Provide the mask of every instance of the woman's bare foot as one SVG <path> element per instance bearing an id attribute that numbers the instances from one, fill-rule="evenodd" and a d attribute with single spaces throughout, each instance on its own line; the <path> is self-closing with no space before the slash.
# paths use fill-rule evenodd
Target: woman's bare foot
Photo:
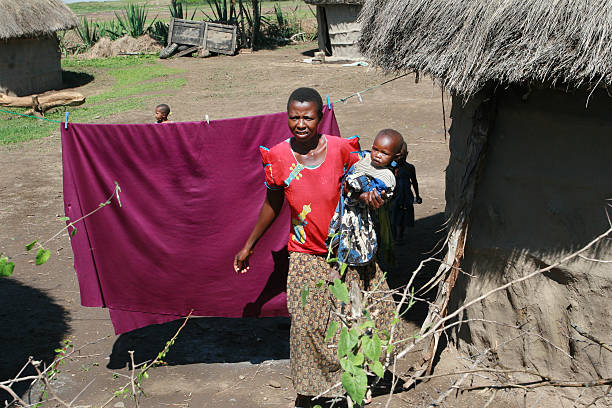
<path id="1" fill-rule="evenodd" d="M 294 404 L 295 408 L 310 408 L 311 406 L 311 398 L 307 396 L 299 394 L 298 394 Z"/>
<path id="2" fill-rule="evenodd" d="M 372 393 L 370 388 L 367 388 L 366 395 L 363 401 L 363 405 L 367 405 L 371 403 L 373 398 L 372 397 Z"/>

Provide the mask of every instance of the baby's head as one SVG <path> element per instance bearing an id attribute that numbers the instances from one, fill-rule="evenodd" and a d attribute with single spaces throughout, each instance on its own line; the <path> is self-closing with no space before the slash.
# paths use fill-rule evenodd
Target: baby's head
<path id="1" fill-rule="evenodd" d="M 408 154 L 407 145 L 405 141 L 402 143 L 402 147 L 400 152 L 400 156 L 398 161 L 404 163 L 402 162 L 406 162 Z"/>
<path id="2" fill-rule="evenodd" d="M 376 167 L 389 167 L 393 161 L 398 161 L 401 156 L 402 147 L 404 144 L 403 136 L 398 132 L 392 129 L 382 129 L 377 135 L 374 140 L 371 150 L 371 162 Z"/>
<path id="3" fill-rule="evenodd" d="M 170 107 L 166 104 L 160 104 L 156 106 L 155 110 L 155 114 L 156 122 L 159 123 L 167 121 L 170 113 Z"/>

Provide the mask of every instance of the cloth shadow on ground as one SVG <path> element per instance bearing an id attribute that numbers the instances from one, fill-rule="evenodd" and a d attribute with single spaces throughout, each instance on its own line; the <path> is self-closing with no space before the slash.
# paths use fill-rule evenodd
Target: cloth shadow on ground
<path id="1" fill-rule="evenodd" d="M 3 349 L 0 355 L 0 381 L 13 378 L 25 364 L 30 356 L 47 364 L 54 360 L 56 350 L 69 331 L 69 319 L 68 312 L 42 291 L 25 285 L 10 278 L 0 278 L 0 343 Z M 25 392 L 27 385 L 23 383 L 14 385 L 13 390 L 19 395 Z M 10 398 L 8 394 L 0 389 L 0 405 L 4 406 L 3 401 Z M 35 374 L 33 369 L 28 369 L 20 376 L 25 376 Z"/>
<path id="2" fill-rule="evenodd" d="M 287 317 L 255 318 L 235 318 L 203 317 L 190 319 L 163 360 L 169 365 L 179 365 L 201 363 L 231 363 L 248 361 L 255 364 L 268 360 L 289 359 L 289 337 L 290 321 Z M 128 351 L 133 350 L 136 364 L 154 359 L 182 324 L 183 318 L 168 323 L 149 326 L 120 335 L 115 342 L 107 368 L 118 369 L 128 366 L 130 362 Z"/>
<path id="3" fill-rule="evenodd" d="M 444 212 L 436 214 L 416 220 L 414 228 L 406 228 L 403 240 L 397 242 L 395 247 L 396 265 L 390 269 L 387 275 L 387 281 L 390 288 L 399 288 L 408 283 L 414 271 L 418 268 L 422 261 L 429 258 L 443 259 L 445 252 L 441 251 L 441 243 L 445 237 L 446 231 L 444 225 L 445 219 Z M 416 277 L 413 285 L 416 292 L 435 275 L 440 263 L 435 261 L 431 261 L 426 263 Z M 419 301 L 411 309 L 404 314 L 404 318 L 409 321 L 420 325 L 427 315 L 428 307 L 427 302 Z M 433 301 L 437 292 L 435 287 L 424 295 L 420 294 L 418 296 L 423 297 L 428 301 Z"/>
<path id="4" fill-rule="evenodd" d="M 229 318 L 213 317 L 191 318 L 163 360 L 170 365 L 176 365 L 200 363 L 230 363 L 248 361 L 255 364 L 268 360 L 289 359 L 289 337 L 290 321 L 288 317 L 254 318 L 260 315 L 262 306 L 267 302 L 285 291 L 289 263 L 287 247 L 279 251 L 272 251 L 274 270 L 258 298 L 244 307 L 243 318 Z M 108 368 L 115 369 L 123 368 L 130 363 L 128 351 L 133 350 L 136 363 L 154 359 L 182 324 L 183 318 L 168 323 L 149 326 L 120 335 L 113 346 Z"/>

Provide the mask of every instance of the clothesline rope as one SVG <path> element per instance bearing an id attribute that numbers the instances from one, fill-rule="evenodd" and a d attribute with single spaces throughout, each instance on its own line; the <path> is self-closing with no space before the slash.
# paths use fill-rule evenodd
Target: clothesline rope
<path id="1" fill-rule="evenodd" d="M 17 112 L 9 111 L 1 109 L 0 108 L 0 112 L 16 115 L 24 117 L 32 118 L 41 120 L 45 120 L 51 122 L 57 123 L 61 123 L 61 121 L 50 119 L 44 117 L 40 117 L 29 115 L 22 114 Z"/>
<path id="2" fill-rule="evenodd" d="M 341 102 L 344 102 L 349 99 L 356 96 L 360 96 L 364 93 L 377 88 L 391 82 L 406 76 L 410 74 L 404 74 L 391 79 L 390 79 L 379 84 L 354 93 L 350 95 L 340 99 L 334 102 L 334 104 Z M 50 119 L 43 117 L 39 117 L 31 115 L 27 115 L 16 112 L 0 109 L 0 112 L 31 118 L 42 120 L 55 123 L 62 123 L 61 121 Z"/>
<path id="3" fill-rule="evenodd" d="M 346 97 L 340 99 L 334 102 L 334 104 L 340 102 L 344 102 L 349 99 L 355 96 L 359 96 L 364 93 L 377 88 L 391 82 L 409 75 L 409 73 L 406 73 L 393 78 L 383 82 L 377 85 L 370 87 L 358 92 L 356 92 Z"/>

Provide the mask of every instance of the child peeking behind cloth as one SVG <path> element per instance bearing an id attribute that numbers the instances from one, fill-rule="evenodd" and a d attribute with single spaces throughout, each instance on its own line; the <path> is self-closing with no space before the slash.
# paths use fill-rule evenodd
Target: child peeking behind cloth
<path id="1" fill-rule="evenodd" d="M 404 142 L 400 133 L 391 129 L 384 129 L 379 132 L 374 140 L 371 152 L 362 152 L 362 158 L 349 169 L 345 176 L 343 192 L 331 221 L 329 229 L 329 236 L 327 241 L 329 250 L 328 261 L 336 261 L 343 271 L 346 265 L 355 266 L 366 265 L 372 261 L 377 251 L 379 238 L 386 250 L 391 248 L 389 215 L 385 204 L 392 195 L 396 184 L 393 168 L 400 157 L 401 149 Z M 381 204 L 377 206 L 366 205 L 372 201 Z M 370 207 L 380 208 L 376 211 L 370 211 Z M 337 254 L 336 258 L 331 259 L 331 253 Z"/>
<path id="2" fill-rule="evenodd" d="M 399 243 L 403 239 L 404 233 L 406 227 L 414 227 L 415 223 L 414 207 L 413 203 L 422 204 L 422 199 L 419 194 L 419 189 L 415 166 L 407 161 L 408 152 L 406 144 L 404 143 L 401 151 L 401 155 L 396 168 L 396 179 L 397 183 L 393 205 L 392 214 L 392 218 L 393 238 Z"/>
<path id="3" fill-rule="evenodd" d="M 156 123 L 169 123 L 172 122 L 168 120 L 168 116 L 170 115 L 170 109 L 169 105 L 165 104 L 160 104 L 156 106 L 155 111 L 155 115 Z"/>

